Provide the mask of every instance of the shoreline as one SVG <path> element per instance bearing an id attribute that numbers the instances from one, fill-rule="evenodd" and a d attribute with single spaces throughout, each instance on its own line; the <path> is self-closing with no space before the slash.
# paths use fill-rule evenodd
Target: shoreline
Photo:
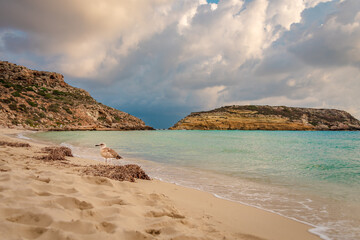
<path id="1" fill-rule="evenodd" d="M 131 204 L 119 205 L 120 218 L 129 215 L 132 221 L 126 222 L 113 220 L 114 232 L 103 236 L 96 231 L 90 235 L 84 234 L 76 235 L 77 230 L 72 228 L 66 230 L 55 221 L 58 216 L 54 214 L 52 222 L 44 229 L 45 233 L 38 235 L 40 237 L 52 230 L 63 236 L 76 236 L 77 239 L 91 236 L 96 237 L 122 237 L 126 239 L 221 239 L 321 239 L 310 232 L 314 226 L 258 208 L 241 203 L 216 197 L 214 194 L 158 180 L 147 181 L 143 180 L 136 180 L 136 183 L 122 182 L 106 179 L 106 183 L 110 183 L 113 187 L 112 191 L 117 193 L 114 198 L 120 197 L 125 190 L 129 190 L 132 194 L 123 199 L 126 202 L 136 201 L 136 205 Z M 4 129 L 0 128 L 0 135 L 2 139 L 20 142 L 29 142 L 37 149 L 41 144 L 24 139 L 8 136 L 10 134 L 20 134 L 25 130 Z M 45 177 L 51 178 L 52 173 L 56 172 L 61 178 L 65 174 L 60 166 L 46 164 L 38 160 L 28 159 L 26 160 L 40 168 L 45 168 L 48 173 Z M 73 183 L 77 189 L 82 189 L 89 177 L 81 176 L 70 167 L 65 173 L 80 182 Z M 69 158 L 69 162 L 82 165 L 102 164 L 94 160 L 77 158 Z M 101 209 L 101 204 L 97 205 L 105 197 L 90 196 L 96 199 L 90 202 L 94 209 Z M 12 158 L 16 159 L 17 149 L 6 148 Z M 89 219 L 83 216 L 77 216 L 78 221 L 88 223 Z M 80 193 L 66 193 L 67 197 L 73 198 Z M 107 187 L 100 184 L 96 189 L 105 191 Z M 0 211 L 0 221 L 8 223 L 2 216 L 3 211 Z M 144 199 L 143 201 L 133 198 L 140 194 Z M 99 177 L 91 177 L 95 182 L 104 179 Z M 99 228 L 94 220 L 90 225 L 97 229 Z M 11 170 L 5 173 L 10 175 L 10 182 L 12 169 L 10 165 Z M 27 164 L 18 159 L 17 164 Z M 36 153 L 34 149 L 26 151 Z M 0 150 L 4 159 L 2 146 Z M 21 176 L 24 171 L 18 170 Z M 60 182 L 60 186 L 64 187 L 64 183 Z M 132 210 L 126 209 L 127 205 Z M 1 227 L 0 232 L 5 231 Z M 116 218 L 114 215 L 109 218 Z M 50 208 L 50 212 L 54 209 Z"/>

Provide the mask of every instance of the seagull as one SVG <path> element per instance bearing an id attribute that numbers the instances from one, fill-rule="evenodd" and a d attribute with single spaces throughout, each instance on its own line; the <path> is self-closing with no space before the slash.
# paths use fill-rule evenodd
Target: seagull
<path id="1" fill-rule="evenodd" d="M 112 158 L 118 159 L 122 159 L 122 157 L 114 150 L 105 146 L 107 145 L 103 143 L 101 143 L 94 146 L 100 146 L 100 152 L 101 156 L 105 158 L 105 162 L 107 163 L 107 159 Z"/>

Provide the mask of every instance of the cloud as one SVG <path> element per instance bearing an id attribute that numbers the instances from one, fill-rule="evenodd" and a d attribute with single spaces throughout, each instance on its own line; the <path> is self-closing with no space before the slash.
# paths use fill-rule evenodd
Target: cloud
<path id="1" fill-rule="evenodd" d="M 16 1 L 1 0 L 0 4 L 5 7 L 0 8 L 0 27 L 6 29 L 14 29 L 22 35 L 15 34 L 1 39 L 6 49 L 10 50 L 18 46 L 22 47 L 27 46 L 27 51 L 37 55 L 55 58 L 53 62 L 54 67 L 72 76 L 81 77 L 88 77 L 97 73 L 99 67 L 104 66 L 111 68 L 118 63 L 114 60 L 114 55 L 127 55 L 129 51 L 136 48 L 139 42 L 143 41 L 156 32 L 160 32 L 177 18 L 177 15 L 182 13 L 182 8 L 187 9 L 189 4 L 184 3 L 172 4 L 172 1 L 162 0 L 154 0 L 120 1 L 110 0 L 102 1 L 98 0 L 94 1 L 77 0 L 73 1 L 67 0 L 59 2 L 36 0 L 30 2 L 22 0 Z M 174 16 L 171 8 L 177 8 Z"/>
<path id="2" fill-rule="evenodd" d="M 229 104 L 263 104 L 343 108 L 360 117 L 360 105 L 357 95 L 360 90 L 359 80 L 360 4 L 358 0 L 245 0 L 230 0 L 213 3 L 204 0 L 196 1 L 153 0 L 121 1 L 110 0 L 94 1 L 75 0 L 58 3 L 50 1 L 8 1 L 0 0 L 0 4 L 7 7 L 0 9 L 0 55 L 32 67 L 46 68 L 64 73 L 69 81 L 88 90 L 99 100 L 139 116 L 156 127 L 167 127 L 191 111 L 203 110 Z"/>

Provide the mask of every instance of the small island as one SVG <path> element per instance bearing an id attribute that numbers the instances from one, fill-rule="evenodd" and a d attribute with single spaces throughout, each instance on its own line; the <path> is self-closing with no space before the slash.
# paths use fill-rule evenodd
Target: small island
<path id="1" fill-rule="evenodd" d="M 210 111 L 196 112 L 192 113 L 174 125 L 170 130 L 360 130 L 360 121 L 355 118 L 350 114 L 345 111 L 333 109 L 326 109 L 304 108 L 280 106 L 266 106 L 250 105 L 240 106 L 235 105 L 222 107 Z"/>

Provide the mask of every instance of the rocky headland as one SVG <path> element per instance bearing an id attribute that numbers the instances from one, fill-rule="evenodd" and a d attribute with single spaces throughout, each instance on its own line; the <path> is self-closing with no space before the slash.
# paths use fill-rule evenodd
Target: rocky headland
<path id="1" fill-rule="evenodd" d="M 98 102 L 90 96 L 88 92 L 82 89 L 71 86 L 64 81 L 63 75 L 53 72 L 31 70 L 25 67 L 4 61 L 0 61 L 0 126 L 28 129 L 55 130 L 148 130 L 152 129 L 141 120 L 129 114 L 107 106 Z"/>
<path id="2" fill-rule="evenodd" d="M 192 113 L 174 125 L 170 130 L 360 130 L 360 121 L 345 111 L 333 109 L 324 109 L 304 108 L 280 106 L 260 106 L 254 105 L 238 106 L 233 106 L 221 107 L 210 111 L 198 112 Z"/>

